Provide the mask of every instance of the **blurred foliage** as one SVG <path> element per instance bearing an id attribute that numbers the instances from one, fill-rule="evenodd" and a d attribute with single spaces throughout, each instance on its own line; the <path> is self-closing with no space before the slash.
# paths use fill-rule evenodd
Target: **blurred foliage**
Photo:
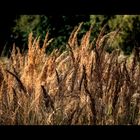
<path id="1" fill-rule="evenodd" d="M 123 50 L 124 54 L 129 55 L 132 51 L 134 47 L 139 47 L 140 43 L 140 15 L 113 15 L 109 16 L 103 15 L 91 15 L 90 17 L 90 21 L 94 26 L 94 30 L 95 34 L 93 35 L 97 36 L 99 33 L 99 32 L 103 26 L 103 25 L 107 23 L 108 24 L 107 28 L 106 33 L 112 32 L 118 29 L 119 30 L 120 30 L 117 35 L 116 35 L 114 40 L 112 42 L 111 46 L 107 46 L 111 48 L 107 48 L 110 50 L 113 50 L 115 48 L 119 48 Z"/>
<path id="2" fill-rule="evenodd" d="M 27 47 L 28 34 L 33 31 L 33 35 L 36 36 L 40 36 L 41 42 L 42 44 L 47 32 L 49 32 L 49 37 L 51 38 L 55 38 L 53 42 L 51 44 L 49 48 L 50 51 L 57 46 L 57 48 L 65 49 L 65 45 L 70 35 L 70 34 L 76 25 L 78 25 L 78 23 L 83 21 L 85 22 L 89 21 L 89 16 L 78 15 L 72 16 L 54 16 L 36 15 L 20 15 L 15 21 L 15 27 L 13 28 L 14 38 L 19 46 L 22 44 L 22 45 Z M 22 40 L 22 43 L 21 42 L 20 40 Z"/>
<path id="3" fill-rule="evenodd" d="M 130 54 L 132 51 L 134 47 L 139 47 L 140 43 L 140 16 L 138 15 L 115 15 L 117 16 L 113 16 L 115 17 L 109 21 L 109 25 L 111 30 L 115 30 L 116 28 L 120 28 L 120 33 L 117 39 L 116 40 L 116 46 L 119 46 L 125 53 L 126 54 Z"/>
<path id="4" fill-rule="evenodd" d="M 109 44 L 107 49 L 110 53 L 114 48 L 119 48 L 123 50 L 125 54 L 129 54 L 131 53 L 133 48 L 139 46 L 140 44 L 140 16 L 138 15 L 86 15 L 64 16 L 55 16 L 35 15 L 20 15 L 15 21 L 15 25 L 13 28 L 13 35 L 15 40 L 18 45 L 19 46 L 24 45 L 22 46 L 27 46 L 28 34 L 33 31 L 34 36 L 40 36 L 42 44 L 45 37 L 47 31 L 49 31 L 50 38 L 55 38 L 53 42 L 51 44 L 49 48 L 50 52 L 54 48 L 58 48 L 65 49 L 65 45 L 71 33 L 75 26 L 79 24 L 80 22 L 84 22 L 84 23 L 79 33 L 78 38 L 81 39 L 81 38 L 85 32 L 89 29 L 90 25 L 93 25 L 93 29 L 91 37 L 91 40 L 98 37 L 99 33 L 104 25 L 107 24 L 106 29 L 104 34 L 108 34 L 108 38 L 113 36 L 109 33 L 114 31 L 118 29 L 120 29 L 119 33 L 117 35 L 110 45 Z"/>
<path id="5" fill-rule="evenodd" d="M 30 32 L 33 32 L 33 35 L 37 37 L 40 36 L 41 38 L 45 38 L 43 37 L 45 36 L 47 31 L 49 31 L 50 25 L 48 21 L 48 18 L 46 16 L 38 15 L 20 15 L 15 21 L 15 26 L 13 27 L 14 39 L 15 39 L 17 44 L 20 46 L 21 43 L 23 46 L 27 46 L 28 40 L 28 36 Z"/>

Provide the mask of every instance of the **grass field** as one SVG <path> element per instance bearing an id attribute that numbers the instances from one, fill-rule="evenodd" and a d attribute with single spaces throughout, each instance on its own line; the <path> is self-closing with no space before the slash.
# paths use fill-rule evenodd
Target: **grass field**
<path id="1" fill-rule="evenodd" d="M 134 50 L 130 58 L 124 57 L 123 58 L 120 50 L 115 50 L 110 54 L 105 51 L 106 48 L 102 44 L 104 31 L 102 30 L 95 42 L 90 42 L 90 36 L 92 28 L 84 35 L 79 45 L 78 46 L 77 37 L 78 31 L 80 30 L 81 24 L 76 28 L 75 28 L 70 37 L 68 42 L 66 51 L 62 53 L 56 49 L 50 54 L 46 54 L 45 51 L 52 40 L 48 40 L 48 33 L 46 36 L 43 46 L 39 46 L 39 39 L 33 39 L 32 34 L 29 35 L 28 48 L 28 52 L 25 54 L 21 54 L 19 48 L 14 46 L 11 55 L 10 59 L 3 58 L 0 62 L 0 124 L 9 125 L 84 125 L 116 125 L 125 124 L 129 125 L 134 124 L 140 124 L 140 112 L 139 114 L 140 106 L 140 68 L 139 59 L 140 59 L 138 50 Z"/>

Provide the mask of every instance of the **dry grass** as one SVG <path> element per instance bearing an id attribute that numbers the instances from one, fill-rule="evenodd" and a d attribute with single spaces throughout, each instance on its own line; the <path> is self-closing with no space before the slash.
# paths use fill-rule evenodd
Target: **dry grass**
<path id="1" fill-rule="evenodd" d="M 0 124 L 9 125 L 16 125 L 14 124 L 23 125 L 37 125 L 35 124 L 43 125 L 45 124 L 50 125 L 72 125 L 70 124 L 79 125 L 99 125 L 140 124 L 140 117 L 139 113 L 140 107 L 140 75 L 139 52 L 135 50 L 130 58 L 122 58 L 119 50 L 115 50 L 110 54 L 105 51 L 105 47 L 102 44 L 104 36 L 104 27 L 99 36 L 95 44 L 92 44 L 95 42 L 90 42 L 90 35 L 92 30 L 92 26 L 89 30 L 82 38 L 80 46 L 78 46 L 77 39 L 77 35 L 82 25 L 81 23 L 78 28 L 77 26 L 72 33 L 68 42 L 67 49 L 66 51 L 60 54 L 59 50 L 54 50 L 49 56 L 44 52 L 52 40 L 48 40 L 48 34 L 47 34 L 43 45 L 41 48 L 39 44 L 39 39 L 33 39 L 32 34 L 29 35 L 28 51 L 27 54 L 21 54 L 19 49 L 14 46 L 9 60 L 1 60 L 0 67 Z"/>

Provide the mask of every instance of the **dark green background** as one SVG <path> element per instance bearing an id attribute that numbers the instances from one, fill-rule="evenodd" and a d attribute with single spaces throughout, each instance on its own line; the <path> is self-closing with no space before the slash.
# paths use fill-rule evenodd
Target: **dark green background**
<path id="1" fill-rule="evenodd" d="M 41 44 L 42 44 L 45 37 L 47 31 L 49 31 L 50 37 L 50 38 L 54 38 L 54 40 L 51 44 L 49 48 L 49 51 L 51 51 L 55 48 L 60 48 L 61 46 L 64 50 L 65 49 L 65 45 L 71 33 L 75 26 L 77 26 L 80 22 L 84 22 L 84 23 L 79 34 L 79 41 L 83 35 L 89 28 L 92 23 L 93 25 L 93 29 L 92 33 L 91 40 L 94 38 L 97 38 L 102 27 L 107 23 L 106 33 L 108 33 L 117 29 L 120 28 L 121 32 L 121 34 L 116 39 L 113 43 L 113 48 L 118 48 L 118 47 L 123 50 L 125 54 L 129 54 L 131 53 L 133 48 L 135 47 L 139 47 L 140 43 L 140 16 L 138 15 L 82 15 L 66 16 L 58 15 L 60 16 L 33 15 L 17 15 L 9 16 L 3 15 L 2 17 L 1 15 L 0 36 L 0 55 L 5 45 L 4 54 L 8 54 L 9 50 L 12 48 L 12 44 L 14 43 L 22 49 L 26 50 L 27 46 L 28 35 L 32 30 L 34 37 L 39 36 L 41 36 Z"/>

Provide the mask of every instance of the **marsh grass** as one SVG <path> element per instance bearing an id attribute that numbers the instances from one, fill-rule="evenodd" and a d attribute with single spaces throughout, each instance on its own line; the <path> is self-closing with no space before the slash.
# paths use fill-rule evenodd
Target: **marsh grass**
<path id="1" fill-rule="evenodd" d="M 93 28 L 91 27 L 81 40 L 81 44 L 78 46 L 77 35 L 82 25 L 82 22 L 77 28 L 76 26 L 70 37 L 65 51 L 61 53 L 57 50 L 55 50 L 50 54 L 45 53 L 47 48 L 53 39 L 48 40 L 48 32 L 43 45 L 42 48 L 39 43 L 39 38 L 32 39 L 32 32 L 29 36 L 28 45 L 28 51 L 26 54 L 20 52 L 19 48 L 14 45 L 9 59 L 1 59 L 0 68 L 0 124 L 9 125 L 37 125 L 79 125 L 101 125 L 140 124 L 140 77 L 139 51 L 135 48 L 130 58 L 122 57 L 120 50 L 115 50 L 111 53 L 106 52 L 105 47 L 102 42 L 105 36 L 104 34 L 105 26 L 101 31 L 96 41 L 90 41 L 90 35 Z"/>

